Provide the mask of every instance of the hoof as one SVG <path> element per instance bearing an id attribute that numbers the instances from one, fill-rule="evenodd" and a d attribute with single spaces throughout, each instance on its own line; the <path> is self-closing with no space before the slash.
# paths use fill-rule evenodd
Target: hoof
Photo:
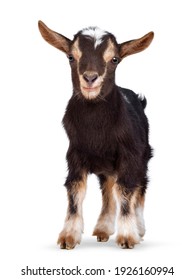
<path id="1" fill-rule="evenodd" d="M 126 236 L 117 236 L 116 241 L 116 242 L 120 248 L 125 249 L 133 249 L 135 245 L 139 243 L 139 241 L 137 241 L 133 238 L 130 236 L 124 237 Z"/>
<path id="2" fill-rule="evenodd" d="M 106 233 L 102 231 L 96 230 L 93 232 L 93 236 L 97 236 L 97 241 L 100 242 L 107 242 L 109 239 L 109 235 Z"/>
<path id="3" fill-rule="evenodd" d="M 61 249 L 64 249 L 69 250 L 74 249 L 77 244 L 80 244 L 80 239 L 78 240 L 74 239 L 76 238 L 70 235 L 67 235 L 62 231 L 59 236 L 57 243 L 58 244 L 59 244 Z"/>

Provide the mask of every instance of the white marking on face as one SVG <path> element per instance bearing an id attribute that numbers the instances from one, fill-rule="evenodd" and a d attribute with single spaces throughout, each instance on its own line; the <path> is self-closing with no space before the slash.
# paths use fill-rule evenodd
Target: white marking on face
<path id="1" fill-rule="evenodd" d="M 92 37 L 90 38 L 94 39 L 94 48 L 95 48 L 103 42 L 103 36 L 104 36 L 109 33 L 107 33 L 107 32 L 97 27 L 91 27 L 83 29 L 81 33 L 82 35 Z"/>

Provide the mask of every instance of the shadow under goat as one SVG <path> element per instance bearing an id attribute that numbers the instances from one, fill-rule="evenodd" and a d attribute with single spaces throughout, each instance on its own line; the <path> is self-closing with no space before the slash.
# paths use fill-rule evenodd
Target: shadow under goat
<path id="1" fill-rule="evenodd" d="M 143 109 L 146 107 L 146 99 L 140 97 L 131 90 L 118 87 L 115 83 L 115 69 L 124 57 L 143 51 L 149 46 L 154 36 L 153 31 L 138 39 L 118 44 L 114 35 L 95 27 L 86 28 L 78 32 L 72 40 L 48 28 L 43 22 L 39 21 L 38 25 L 42 36 L 47 42 L 65 53 L 68 57 L 72 73 L 73 93 L 69 101 L 63 120 L 63 125 L 69 138 L 70 143 L 67 155 L 68 168 L 69 172 L 65 183 L 69 202 L 64 227 L 59 235 L 58 243 L 62 249 L 72 249 L 80 243 L 83 230 L 82 204 L 85 196 L 87 175 L 93 173 L 98 176 L 102 192 L 102 209 L 93 233 L 99 242 L 106 242 L 114 232 L 116 216 L 116 204 L 119 208 L 117 222 L 117 231 L 116 242 L 122 248 L 132 248 L 142 240 L 145 230 L 143 214 L 145 195 L 148 180 L 147 175 L 147 164 L 152 155 L 152 150 L 148 141 L 149 124 Z"/>

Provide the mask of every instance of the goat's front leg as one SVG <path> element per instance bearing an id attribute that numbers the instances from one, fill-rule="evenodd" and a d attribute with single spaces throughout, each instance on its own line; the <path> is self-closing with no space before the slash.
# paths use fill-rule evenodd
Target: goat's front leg
<path id="1" fill-rule="evenodd" d="M 93 235 L 97 237 L 97 241 L 101 242 L 105 242 L 110 238 L 108 237 L 114 233 L 115 220 L 116 210 L 116 203 L 115 199 L 113 195 L 113 187 L 116 180 L 114 177 L 106 177 L 102 175 L 103 176 L 99 176 L 102 192 L 102 207 L 101 212 L 94 230 Z"/>
<path id="2" fill-rule="evenodd" d="M 80 178 L 75 181 L 69 181 L 67 185 L 68 199 L 68 204 L 67 215 L 65 221 L 64 227 L 60 234 L 59 233 L 58 243 L 62 249 L 73 249 L 76 245 L 80 243 L 83 230 L 82 204 L 85 196 L 86 190 L 86 181 L 87 177 L 84 173 Z"/>
<path id="3" fill-rule="evenodd" d="M 140 189 L 140 187 L 136 187 L 132 189 L 129 189 L 116 183 L 114 187 L 115 196 L 118 202 L 119 207 L 118 226 L 118 231 L 116 239 L 117 244 L 122 248 L 133 248 L 135 244 L 140 243 L 142 237 L 145 231 L 144 227 L 144 223 L 141 210 L 143 210 L 140 204 L 142 199 L 142 195 Z"/>

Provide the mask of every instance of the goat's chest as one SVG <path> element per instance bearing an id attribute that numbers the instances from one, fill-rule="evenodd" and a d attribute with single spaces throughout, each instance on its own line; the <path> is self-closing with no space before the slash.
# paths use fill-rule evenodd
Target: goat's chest
<path id="1" fill-rule="evenodd" d="M 89 118 L 80 118 L 78 123 L 74 123 L 75 127 L 75 131 L 79 140 L 79 145 L 81 145 L 87 149 L 88 149 L 88 151 L 93 153 L 97 151 L 98 153 L 101 152 L 101 153 L 106 152 L 106 150 L 110 147 L 111 149 L 111 143 L 115 142 L 114 141 L 114 127 L 112 127 L 106 118 L 98 117 L 89 116 Z"/>
<path id="2" fill-rule="evenodd" d="M 97 155 L 101 155 L 110 153 L 114 153 L 116 149 L 116 144 L 115 137 L 114 128 L 116 124 L 116 117 L 115 113 L 111 108 L 103 106 L 98 106 L 95 104 L 88 106 L 68 107 L 63 122 L 71 143 L 78 149 L 90 154 Z"/>

